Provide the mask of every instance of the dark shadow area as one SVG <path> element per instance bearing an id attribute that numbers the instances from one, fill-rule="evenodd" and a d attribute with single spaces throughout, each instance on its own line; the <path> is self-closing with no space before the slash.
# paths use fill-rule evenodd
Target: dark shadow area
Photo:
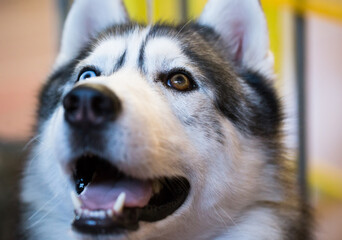
<path id="1" fill-rule="evenodd" d="M 22 172 L 22 168 L 26 154 L 24 150 L 24 142 L 5 142 L 0 139 L 0 188 L 1 192 L 0 197 L 0 240 L 13 240 L 18 239 L 19 219 L 19 195 L 20 191 L 19 182 Z"/>

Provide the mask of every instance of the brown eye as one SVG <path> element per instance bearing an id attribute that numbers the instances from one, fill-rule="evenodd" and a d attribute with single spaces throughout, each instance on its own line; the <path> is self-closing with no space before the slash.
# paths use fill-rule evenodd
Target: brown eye
<path id="1" fill-rule="evenodd" d="M 187 91 L 192 90 L 194 86 L 193 82 L 189 79 L 189 77 L 183 74 L 179 73 L 178 74 L 172 75 L 167 81 L 167 85 L 172 88 L 179 91 Z"/>

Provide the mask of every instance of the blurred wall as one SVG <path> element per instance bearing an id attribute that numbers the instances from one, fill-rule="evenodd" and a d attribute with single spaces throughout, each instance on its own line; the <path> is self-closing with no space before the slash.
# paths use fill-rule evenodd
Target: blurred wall
<path id="1" fill-rule="evenodd" d="M 314 164 L 320 163 L 332 165 L 334 168 L 338 168 L 342 170 L 342 149 L 341 145 L 342 141 L 342 22 L 335 21 L 318 17 L 313 15 L 309 15 L 307 23 L 307 56 L 308 102 L 308 110 L 309 128 L 308 135 L 310 154 L 310 158 Z"/>
<path id="2" fill-rule="evenodd" d="M 56 14 L 55 1 L 51 0 L 0 0 L 0 139 L 14 140 L 17 139 L 24 139 L 31 135 L 31 130 L 34 123 L 34 118 L 37 92 L 39 88 L 50 70 L 58 41 L 56 35 L 58 26 L 56 22 L 57 18 Z"/>

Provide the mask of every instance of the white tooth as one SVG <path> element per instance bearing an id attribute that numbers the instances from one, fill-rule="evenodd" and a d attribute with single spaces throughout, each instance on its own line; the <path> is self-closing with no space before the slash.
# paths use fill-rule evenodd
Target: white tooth
<path id="1" fill-rule="evenodd" d="M 106 214 L 110 217 L 114 216 L 113 215 L 113 211 L 109 209 L 109 210 L 106 211 Z"/>
<path id="2" fill-rule="evenodd" d="M 118 197 L 113 207 L 113 209 L 116 214 L 121 214 L 124 207 L 124 206 L 126 195 L 123 191 Z"/>
<path id="3" fill-rule="evenodd" d="M 101 218 L 105 218 L 106 215 L 105 211 L 101 210 L 100 212 L 99 210 L 99 214 Z"/>
<path id="4" fill-rule="evenodd" d="M 71 191 L 71 198 L 73 205 L 75 209 L 76 210 L 81 209 L 82 203 L 80 199 L 78 197 L 75 192 Z"/>
<path id="5" fill-rule="evenodd" d="M 90 211 L 86 209 L 82 211 L 84 212 L 83 213 L 85 216 L 89 216 L 90 215 Z"/>
<path id="6" fill-rule="evenodd" d="M 92 182 L 88 183 L 89 184 L 85 187 L 84 188 L 82 192 L 81 191 L 80 195 L 84 195 L 86 192 L 88 187 L 91 183 Z"/>
<path id="7" fill-rule="evenodd" d="M 80 216 L 82 213 L 83 212 L 82 209 L 76 209 L 75 211 L 77 216 Z"/>

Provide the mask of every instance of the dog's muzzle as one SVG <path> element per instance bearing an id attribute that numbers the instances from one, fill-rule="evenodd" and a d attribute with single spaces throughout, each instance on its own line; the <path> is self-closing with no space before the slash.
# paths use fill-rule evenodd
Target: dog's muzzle
<path id="1" fill-rule="evenodd" d="M 68 123 L 74 127 L 79 128 L 87 129 L 92 128 L 96 128 L 101 127 L 114 120 L 119 115 L 121 108 L 121 103 L 118 97 L 110 90 L 106 86 L 94 84 L 82 84 L 84 85 L 77 86 L 66 95 L 63 101 L 63 105 L 65 110 L 65 118 Z"/>
<path id="2" fill-rule="evenodd" d="M 71 194 L 75 210 L 75 218 L 73 224 L 74 229 L 83 233 L 99 234 L 116 233 L 129 230 L 131 231 L 139 229 L 139 221 L 153 222 L 161 220 L 172 214 L 185 202 L 190 190 L 190 182 L 183 177 L 161 177 L 157 179 L 139 179 L 120 171 L 113 161 L 104 158 L 108 146 L 103 147 L 104 135 L 110 131 L 110 124 L 115 125 L 119 119 L 119 115 L 124 113 L 121 101 L 110 89 L 105 86 L 97 84 L 83 84 L 75 87 L 64 97 L 63 102 L 65 120 L 71 129 L 70 140 L 74 152 L 78 152 L 75 158 L 69 160 L 70 171 L 73 175 L 75 190 Z M 121 147 L 125 148 L 124 141 Z"/>

